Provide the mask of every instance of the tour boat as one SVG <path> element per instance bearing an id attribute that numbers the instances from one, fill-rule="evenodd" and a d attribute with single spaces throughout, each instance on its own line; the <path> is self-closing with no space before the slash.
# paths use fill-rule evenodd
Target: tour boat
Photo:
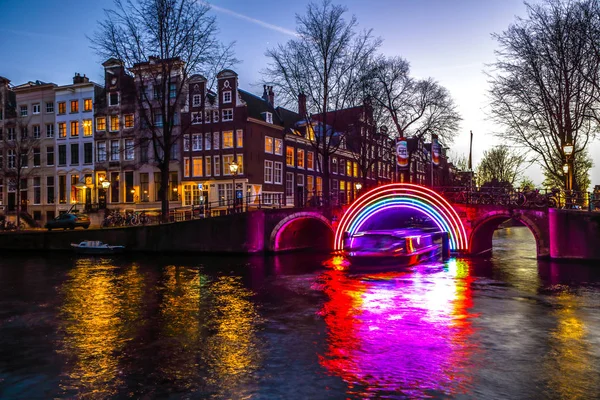
<path id="1" fill-rule="evenodd" d="M 100 241 L 83 241 L 78 244 L 72 243 L 70 247 L 74 248 L 75 252 L 79 254 L 96 255 L 108 255 L 112 254 L 121 253 L 125 250 L 125 247 L 117 245 L 118 246 L 110 245 L 106 244 Z"/>
<path id="2" fill-rule="evenodd" d="M 352 266 L 367 266 L 378 267 L 383 265 L 402 266 L 410 266 L 427 261 L 441 259 L 444 249 L 444 241 L 448 239 L 445 233 L 437 231 L 430 231 L 418 228 L 408 228 L 395 230 L 376 230 L 359 232 L 347 238 L 345 242 L 345 253 Z"/>

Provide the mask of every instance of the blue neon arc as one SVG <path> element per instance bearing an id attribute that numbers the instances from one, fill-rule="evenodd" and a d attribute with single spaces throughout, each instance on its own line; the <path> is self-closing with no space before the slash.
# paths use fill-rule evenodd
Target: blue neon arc
<path id="1" fill-rule="evenodd" d="M 427 205 L 410 200 L 396 198 L 385 201 L 380 201 L 363 209 L 350 226 L 349 232 L 350 236 L 359 231 L 363 224 L 381 211 L 392 208 L 409 208 L 423 213 L 431 218 L 439 229 L 449 233 L 450 247 L 454 251 L 457 247 L 456 242 L 449 225 L 447 223 L 433 208 Z"/>

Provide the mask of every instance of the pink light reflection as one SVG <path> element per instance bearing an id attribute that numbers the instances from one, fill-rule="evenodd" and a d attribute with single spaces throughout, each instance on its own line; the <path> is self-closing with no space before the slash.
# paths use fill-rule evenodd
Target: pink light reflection
<path id="1" fill-rule="evenodd" d="M 360 396 L 373 395 L 374 391 L 402 393 L 416 397 L 430 396 L 432 391 L 451 395 L 465 392 L 471 380 L 468 365 L 476 348 L 468 341 L 472 333 L 470 308 L 471 304 L 470 276 L 457 276 L 452 269 L 438 266 L 423 266 L 404 272 L 353 276 L 344 271 L 330 270 L 324 273 L 324 291 L 330 298 L 321 311 L 327 326 L 329 348 L 320 358 L 320 363 L 332 373 L 341 377 L 359 392 L 353 393 Z"/>

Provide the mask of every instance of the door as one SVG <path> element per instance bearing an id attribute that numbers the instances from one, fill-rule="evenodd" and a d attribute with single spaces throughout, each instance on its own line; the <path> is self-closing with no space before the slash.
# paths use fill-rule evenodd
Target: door
<path id="1" fill-rule="evenodd" d="M 7 202 L 8 202 L 7 206 L 8 208 L 8 212 L 15 212 L 16 210 L 16 193 L 14 192 L 8 192 L 8 197 Z"/>

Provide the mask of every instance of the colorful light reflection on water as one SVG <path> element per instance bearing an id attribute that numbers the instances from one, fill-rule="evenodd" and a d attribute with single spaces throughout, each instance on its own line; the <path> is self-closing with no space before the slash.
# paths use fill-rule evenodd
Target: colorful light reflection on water
<path id="1" fill-rule="evenodd" d="M 468 265 L 460 260 L 452 260 L 446 264 L 423 265 L 403 272 L 352 275 L 335 268 L 326 271 L 321 278 L 322 288 L 329 298 L 320 312 L 326 323 L 328 331 L 328 350 L 320 359 L 321 364 L 332 374 L 342 377 L 350 386 L 351 394 L 363 397 L 375 392 L 379 395 L 386 392 L 417 397 L 440 394 L 452 395 L 468 391 L 472 373 L 468 365 L 476 349 L 469 344 L 468 338 L 473 333 L 471 308 L 472 300 Z"/>

